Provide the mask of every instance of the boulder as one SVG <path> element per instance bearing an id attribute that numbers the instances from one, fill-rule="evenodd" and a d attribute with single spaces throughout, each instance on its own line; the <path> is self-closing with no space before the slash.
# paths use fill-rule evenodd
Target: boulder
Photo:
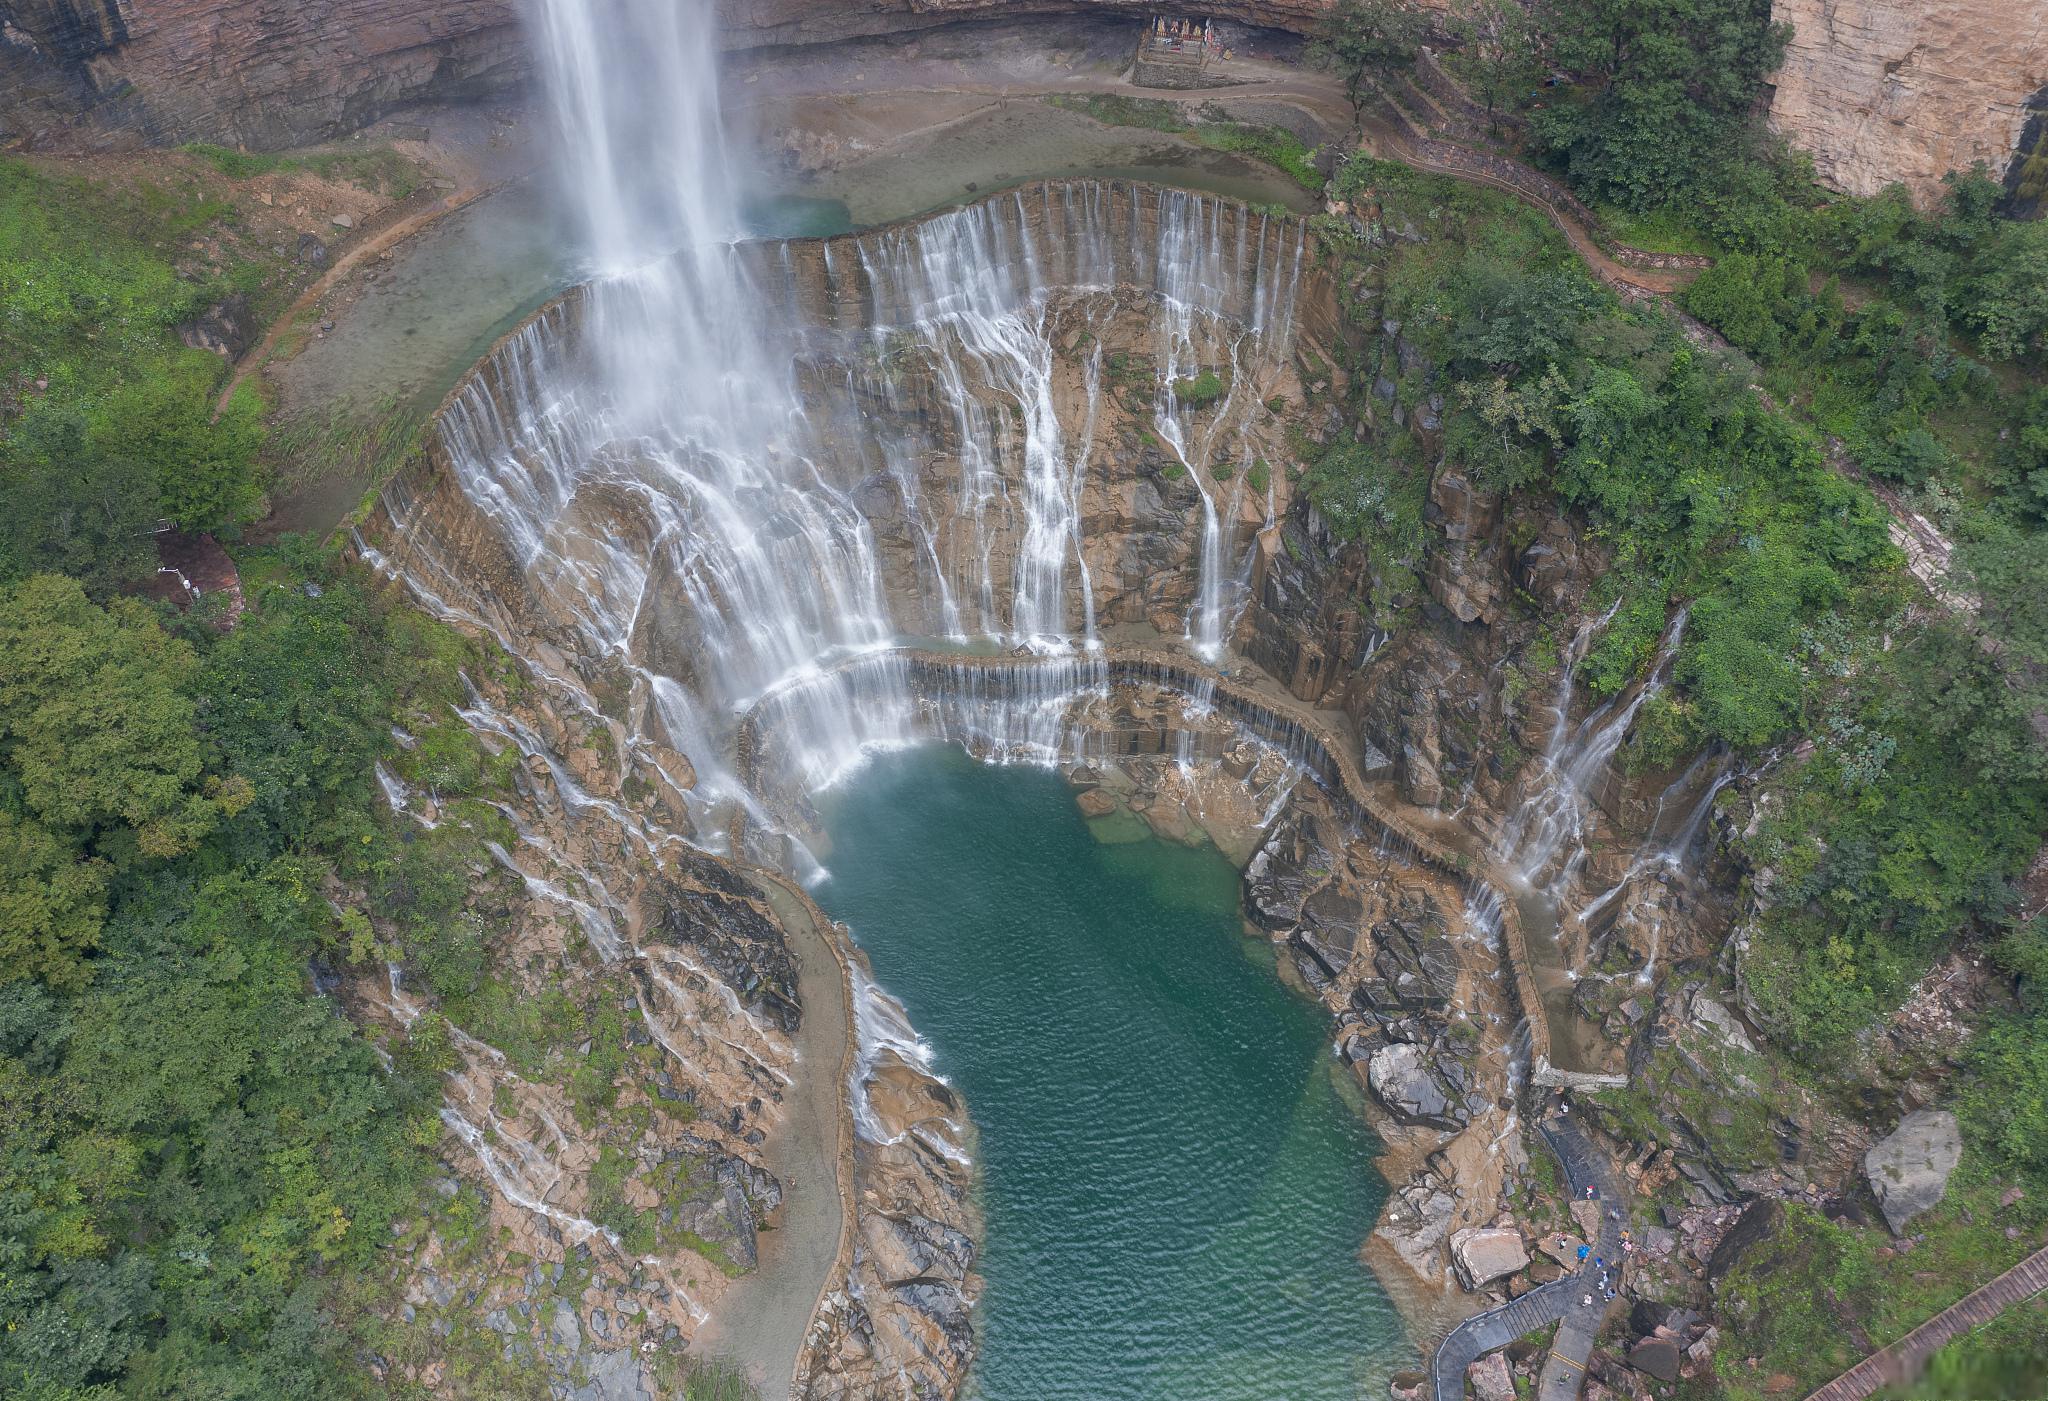
<path id="1" fill-rule="evenodd" d="M 1504 1354 L 1496 1351 L 1482 1357 L 1468 1366 L 1467 1377 L 1479 1401 L 1515 1401 L 1516 1395 L 1512 1377 Z"/>
<path id="2" fill-rule="evenodd" d="M 1904 1117 L 1892 1134 L 1871 1147 L 1864 1157 L 1864 1173 L 1894 1235 L 1900 1233 L 1907 1222 L 1942 1201 L 1947 1183 L 1961 1156 L 1960 1134 L 1954 1114 L 1943 1110 L 1919 1110 Z"/>
<path id="3" fill-rule="evenodd" d="M 189 347 L 209 351 L 231 360 L 239 358 L 261 335 L 261 324 L 246 293 L 234 293 L 206 310 L 194 321 L 176 328 L 180 337 Z"/>
<path id="4" fill-rule="evenodd" d="M 1680 1354 L 1676 1341 L 1654 1337 L 1641 1340 L 1629 1351 L 1628 1360 L 1631 1367 L 1660 1381 L 1669 1383 L 1677 1381 L 1680 1364 Z"/>
<path id="5" fill-rule="evenodd" d="M 1367 1065 L 1368 1085 L 1377 1099 L 1402 1122 L 1448 1129 L 1460 1128 L 1469 1117 L 1452 1089 L 1436 1072 L 1424 1047 L 1399 1041 L 1375 1050 Z"/>
<path id="6" fill-rule="evenodd" d="M 1117 804 L 1115 798 L 1099 789 L 1090 789 L 1077 794 L 1077 805 L 1085 818 L 1098 818 L 1108 816 L 1116 810 Z"/>
<path id="7" fill-rule="evenodd" d="M 1452 1234 L 1451 1241 L 1453 1263 L 1467 1291 L 1477 1290 L 1492 1281 L 1518 1272 L 1528 1266 L 1530 1259 L 1519 1232 L 1513 1228 L 1469 1227 Z"/>
<path id="8" fill-rule="evenodd" d="M 1729 1273 L 1748 1251 L 1779 1234 L 1784 1224 L 1784 1207 L 1774 1198 L 1757 1198 L 1747 1204 L 1708 1254 L 1704 1263 L 1708 1279 L 1716 1284 Z"/>

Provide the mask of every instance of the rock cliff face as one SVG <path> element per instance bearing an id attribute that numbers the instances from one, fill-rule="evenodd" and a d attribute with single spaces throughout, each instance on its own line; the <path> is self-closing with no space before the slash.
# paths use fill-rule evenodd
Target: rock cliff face
<path id="1" fill-rule="evenodd" d="M 1774 0 L 1774 15 L 1795 28 L 1785 62 L 1776 77 L 1770 110 L 1772 125 L 1794 145 L 1811 153 L 1823 181 L 1852 195 L 1870 195 L 1892 182 L 1904 182 L 1923 203 L 1938 195 L 1942 174 L 1985 160 L 1995 178 L 2004 175 L 2027 121 L 2029 103 L 2048 82 L 2048 7 L 2011 0 Z"/>
<path id="2" fill-rule="evenodd" d="M 82 135 L 89 142 L 138 137 L 157 144 L 201 140 L 272 150 L 346 135 L 409 103 L 471 101 L 512 90 L 532 73 L 516 0 L 338 0 L 316 5 L 292 5 L 273 0 L 0 0 L 0 140 L 45 139 L 89 113 Z M 1143 15 L 1157 7 L 1136 0 L 719 0 L 722 43 L 730 50 L 813 44 L 916 31 L 964 20 L 1074 14 Z M 1208 12 L 1247 23 L 1300 30 L 1312 27 L 1330 0 L 1219 0 Z"/>
<path id="3" fill-rule="evenodd" d="M 89 111 L 91 140 L 127 132 L 157 142 L 204 140 L 275 149 L 345 135 L 408 103 L 471 100 L 512 90 L 531 73 L 515 0 L 343 0 L 295 7 L 272 0 L 0 0 L 0 141 L 46 137 Z M 2048 84 L 2048 9 L 2011 0 L 1775 0 L 1773 13 L 1796 31 L 1771 99 L 1771 123 L 1793 144 L 1812 153 L 1823 180 L 1858 196 L 1902 180 L 1923 200 L 1938 192 L 1941 174 L 1984 159 L 2001 176 L 2015 153 L 2032 101 Z M 909 33 L 959 21 L 1062 15 L 1141 16 L 1157 8 L 1150 0 L 719 0 L 722 41 L 728 49 L 759 49 Z M 1327 14 L 1331 0 L 1214 0 L 1204 11 L 1240 22 L 1307 33 Z"/>
<path id="4" fill-rule="evenodd" d="M 155 143 L 201 140 L 269 149 L 299 145 L 347 134 L 410 102 L 474 100 L 506 89 L 524 78 L 529 66 L 514 0 L 346 0 L 314 5 L 279 4 L 272 0 L 0 0 L 0 43 L 11 40 L 15 62 L 66 93 L 72 112 L 92 111 L 96 130 L 137 133 Z M 54 116 L 47 104 L 27 111 L 0 94 L 0 137 L 34 138 Z"/>
<path id="5" fill-rule="evenodd" d="M 1159 11 L 1156 0 L 720 0 L 719 9 L 728 47 L 741 48 L 837 41 L 853 37 L 902 33 L 963 20 L 1024 18 L 1034 15 L 1098 14 L 1139 17 Z M 1200 13 L 1253 25 L 1303 32 L 1315 26 L 1331 7 L 1334 0 L 1215 0 L 1200 7 Z"/>

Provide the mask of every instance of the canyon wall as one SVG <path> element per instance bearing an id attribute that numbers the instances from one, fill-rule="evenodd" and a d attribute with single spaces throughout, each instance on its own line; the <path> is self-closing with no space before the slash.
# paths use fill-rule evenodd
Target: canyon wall
<path id="1" fill-rule="evenodd" d="M 69 128 L 84 145 L 135 138 L 162 144 L 199 140 L 274 150 L 344 136 L 410 103 L 474 101 L 516 89 L 531 75 L 517 0 L 343 0 L 297 6 L 277 0 L 0 0 L 0 143 L 51 144 Z M 1098 13 L 1138 17 L 1158 7 L 1139 0 L 718 0 L 722 44 L 729 49 L 829 43 L 862 37 L 906 33 L 967 19 Z M 1327 0 L 1220 0 L 1205 12 L 1251 24 L 1305 31 L 1327 7 Z"/>
<path id="2" fill-rule="evenodd" d="M 324 4 L 293 4 L 272 0 L 0 0 L 0 73 L 17 66 L 69 100 L 18 105 L 15 91 L 0 92 L 0 142 L 48 143 L 68 126 L 94 145 L 125 137 L 166 144 L 197 140 L 275 149 L 344 136 L 409 103 L 477 100 L 522 82 L 530 64 L 514 0 L 341 0 Z"/>
<path id="3" fill-rule="evenodd" d="M 662 525 L 663 501 L 695 500 L 691 522 L 722 520 L 718 488 L 642 445 L 623 453 L 562 387 L 591 365 L 617 312 L 598 287 L 574 294 L 504 341 L 444 412 L 428 453 L 385 491 L 365 551 L 428 607 L 523 657 L 541 710 L 616 719 L 614 751 L 680 774 L 662 823 L 745 867 L 803 868 L 808 798 L 865 743 L 946 736 L 980 753 L 1060 763 L 1103 812 L 1120 803 L 1169 836 L 1214 819 L 1251 836 L 1245 910 L 1332 1014 L 1345 1059 L 1387 1115 L 1389 1202 L 1373 1261 L 1428 1313 L 1445 1295 L 1450 1234 L 1492 1220 L 1516 1171 L 1514 1089 L 1547 1058 L 1517 1026 L 1541 1002 L 1543 1024 L 1587 1029 L 1573 1044 L 1544 1035 L 1574 1074 L 1610 1074 L 1663 976 L 1700 969 L 1723 920 L 1683 868 L 1719 779 L 1703 765 L 1619 775 L 1605 764 L 1648 684 L 1598 706 L 1571 684 L 1604 554 L 1549 502 L 1488 494 L 1446 465 L 1433 472 L 1420 557 L 1337 537 L 1298 489 L 1304 467 L 1364 415 L 1374 435 L 1407 429 L 1435 461 L 1444 400 L 1403 401 L 1395 379 L 1423 368 L 1370 281 L 1336 279 L 1296 223 L 1209 198 L 1095 182 L 1037 185 L 930 219 L 850 237 L 744 246 L 731 275 L 766 296 L 767 360 L 790 365 L 804 409 L 786 442 L 818 479 L 798 499 L 764 476 L 737 494 L 772 545 L 775 571 L 872 586 L 883 607 L 878 643 L 922 638 L 938 652 L 815 643 L 791 665 L 731 672 L 712 636 L 774 653 L 826 584 L 792 591 L 789 616 L 720 620 L 725 601 L 773 593 L 742 540 L 673 545 L 706 525 Z M 914 1046 L 914 1033 L 873 1009 L 858 977 L 855 1005 L 870 1009 L 855 1074 L 854 1245 L 813 1327 L 805 1394 L 853 1397 L 896 1366 L 943 1390 L 966 1364 L 972 1234 L 959 1174 L 915 1130 L 958 1120 L 958 1106 L 866 1063 L 869 1047 Z M 1505 851 L 1576 912 L 1538 966 L 1502 907 L 1453 854 L 1416 862 L 1412 831 L 1478 862 Z M 1340 749 L 1373 795 L 1371 823 L 1318 775 Z M 1265 673 L 1203 671 L 1208 599 L 1218 635 Z M 1245 742 L 1242 697 L 1285 724 L 1277 750 Z M 1583 770 L 1532 822 L 1513 820 L 1546 776 Z M 1361 601 L 1381 575 L 1399 599 L 1390 639 Z M 630 889 L 604 855 L 577 888 Z M 799 509 L 829 496 L 858 518 L 835 522 Z M 1084 634 L 1098 647 L 1054 652 L 1045 642 Z M 930 1263 L 947 1263 L 946 1288 L 927 1288 Z M 1133 668 L 1169 656 L 1174 677 Z M 694 1080 L 687 1047 L 672 1075 Z M 1603 970 L 1574 983 L 1565 964 Z"/>
<path id="4" fill-rule="evenodd" d="M 135 139 L 166 143 L 201 139 L 270 150 L 342 136 L 410 103 L 476 100 L 513 90 L 530 74 L 516 0 L 340 0 L 312 7 L 261 0 L 0 0 L 0 144 Z M 1775 16 L 1793 26 L 1794 36 L 1770 100 L 1770 121 L 1793 145 L 1810 152 L 1825 183 L 1860 196 L 1902 180 L 1924 201 L 1938 191 L 1941 174 L 1982 160 L 2002 176 L 2048 83 L 2048 7 L 2000 0 L 1774 0 Z M 1139 17 L 1158 7 L 1144 0 L 718 0 L 722 44 L 731 50 L 819 44 L 916 31 L 963 20 L 1087 14 Z M 1245 23 L 1307 33 L 1329 9 L 1329 0 L 1212 0 L 1202 11 Z"/>
<path id="5" fill-rule="evenodd" d="M 1865 197 L 1894 182 L 1904 182 L 1923 203 L 1938 194 L 1942 175 L 1984 160 L 1995 178 L 2005 175 L 2028 119 L 2030 106 L 2048 87 L 2048 6 L 2011 0 L 1774 0 L 1774 15 L 1795 29 L 1771 99 L 1770 118 L 1775 129 L 1813 157 L 1822 181 L 1847 193 Z"/>

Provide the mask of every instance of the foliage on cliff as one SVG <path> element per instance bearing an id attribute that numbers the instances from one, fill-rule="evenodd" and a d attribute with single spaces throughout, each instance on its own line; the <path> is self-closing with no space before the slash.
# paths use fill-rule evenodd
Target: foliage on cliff
<path id="1" fill-rule="evenodd" d="M 154 567 L 148 530 L 162 516 L 194 531 L 231 527 L 250 519 L 260 502 L 255 455 L 262 441 L 261 406 L 252 392 L 239 390 L 215 419 L 211 397 L 225 370 L 218 355 L 186 346 L 177 333 L 218 303 L 254 290 L 255 264 L 242 264 L 217 277 L 179 268 L 184 242 L 233 213 L 195 187 L 186 200 L 121 195 L 42 173 L 19 161 L 0 159 L 0 479 L 12 508 L 0 520 L 0 582 L 38 571 L 69 572 L 97 598 Z"/>
<path id="2" fill-rule="evenodd" d="M 1830 467 L 1816 438 L 1753 390 L 1747 364 L 1698 346 L 1666 312 L 1621 304 L 1594 285 L 1536 215 L 1492 195 L 1360 160 L 1339 175 L 1338 192 L 1380 208 L 1380 219 L 1349 249 L 1359 317 L 1375 330 L 1397 325 L 1401 360 L 1383 338 L 1380 373 L 1405 405 L 1438 406 L 1442 453 L 1484 487 L 1549 493 L 1586 514 L 1615 557 L 1607 596 L 1621 603 L 1579 673 L 1594 692 L 1610 692 L 1641 671 L 1676 605 L 1690 608 L 1672 694 L 1644 731 L 1668 759 L 1713 743 L 1804 758 L 1780 764 L 1763 820 L 1742 841 L 1746 861 L 1768 874 L 1769 896 L 1752 963 L 1755 989 L 1782 1039 L 1808 1050 L 1837 1046 L 1876 1016 L 1959 933 L 1981 930 L 2020 972 L 2037 943 L 2010 922 L 2018 879 L 2048 826 L 2048 774 L 2031 720 L 2048 705 L 2039 682 L 2048 648 L 2038 536 L 1987 533 L 1968 557 L 1984 574 L 1990 606 L 1968 621 L 1926 607 L 1886 536 L 1886 514 L 1868 492 Z M 1365 461 L 1411 439 L 1382 426 Z"/>
<path id="3" fill-rule="evenodd" d="M 160 517 L 229 534 L 256 509 L 261 405 L 245 394 L 213 412 L 227 363 L 183 336 L 224 302 L 257 317 L 291 290 L 281 265 L 251 259 L 212 171 L 170 156 L 171 169 L 126 188 L 58 178 L 21 162 L 0 161 L 0 477 L 10 508 L 0 526 L 0 1394 L 64 1401 L 134 1396 L 325 1397 L 362 1391 L 361 1353 L 351 1326 L 394 1218 L 414 1210 L 441 1131 L 439 1077 L 449 1051 L 433 1018 L 385 1061 L 319 989 L 324 971 L 388 961 L 447 998 L 480 993 L 483 941 L 473 888 L 489 891 L 487 839 L 512 840 L 496 812 L 461 796 L 493 789 L 517 754 L 488 755 L 450 709 L 466 696 L 458 673 L 484 664 L 466 641 L 391 600 L 371 578 L 294 542 L 237 558 L 249 610 L 233 625 L 206 606 L 182 615 L 131 595 L 157 564 L 149 530 Z M 441 799 L 444 819 L 432 829 L 392 814 L 376 786 L 378 762 Z"/>
<path id="4" fill-rule="evenodd" d="M 1535 132 L 1583 190 L 1633 209 L 1655 208 L 1700 185 L 1711 169 L 1741 154 L 1754 96 L 1764 80 L 1781 63 L 1791 27 L 1771 22 L 1769 0 L 1544 0 L 1538 11 L 1552 61 L 1578 78 L 1576 83 L 1553 90 L 1552 100 L 1535 113 Z"/>

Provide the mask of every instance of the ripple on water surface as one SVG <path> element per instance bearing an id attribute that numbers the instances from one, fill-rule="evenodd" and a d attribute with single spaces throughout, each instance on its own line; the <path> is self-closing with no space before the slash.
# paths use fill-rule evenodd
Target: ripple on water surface
<path id="1" fill-rule="evenodd" d="M 1322 1011 L 1280 985 L 1265 947 L 1242 937 L 1236 871 L 1221 856 L 1155 840 L 1100 842 L 1090 833 L 1063 781 L 1042 770 L 980 766 L 949 747 L 885 754 L 824 805 L 832 875 L 816 892 L 825 909 L 849 922 L 883 985 L 902 999 L 979 1125 L 984 1208 L 982 1346 L 973 1393 L 989 1401 L 1118 1397 L 1343 1399 L 1384 1395 L 1387 1373 L 1415 1362 L 1390 1303 L 1357 1254 L 1386 1191 L 1372 1163 L 1379 1145 L 1348 1099 L 1354 1092 L 1332 1065 Z"/>

